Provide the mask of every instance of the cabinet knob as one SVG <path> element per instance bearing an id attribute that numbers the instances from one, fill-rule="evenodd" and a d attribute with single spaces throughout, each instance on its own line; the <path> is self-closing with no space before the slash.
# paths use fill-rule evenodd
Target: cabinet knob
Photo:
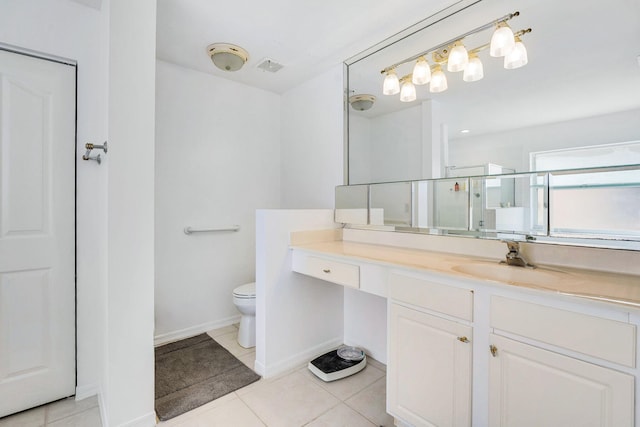
<path id="1" fill-rule="evenodd" d="M 324 269 L 322 270 L 324 273 L 328 273 L 327 274 L 331 272 L 331 270 L 329 269 Z"/>
<path id="2" fill-rule="evenodd" d="M 493 357 L 497 357 L 498 350 L 496 346 L 492 345 L 489 346 L 491 354 Z"/>
<path id="3" fill-rule="evenodd" d="M 457 337 L 457 339 L 461 342 L 465 343 L 469 343 L 469 341 L 467 337 L 465 336 L 460 336 L 462 337 Z"/>

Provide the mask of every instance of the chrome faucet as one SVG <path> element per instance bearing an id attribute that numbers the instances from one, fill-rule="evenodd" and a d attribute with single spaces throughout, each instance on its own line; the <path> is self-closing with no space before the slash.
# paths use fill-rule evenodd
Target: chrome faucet
<path id="1" fill-rule="evenodd" d="M 502 241 L 507 244 L 509 251 L 506 255 L 506 259 L 499 262 L 508 264 L 506 265 L 524 267 L 535 268 L 535 266 L 529 263 L 520 255 L 519 250 L 519 244 L 517 241 L 506 240 Z"/>

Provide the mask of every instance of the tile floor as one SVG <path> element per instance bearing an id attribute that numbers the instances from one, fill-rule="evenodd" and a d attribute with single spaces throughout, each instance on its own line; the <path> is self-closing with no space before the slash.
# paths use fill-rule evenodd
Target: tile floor
<path id="1" fill-rule="evenodd" d="M 277 377 L 261 380 L 168 421 L 158 423 L 159 427 L 213 427 L 217 426 L 248 427 L 331 427 L 335 426 L 362 427 L 393 427 L 393 418 L 386 414 L 385 366 L 369 358 L 367 367 L 357 375 L 333 382 L 326 383 L 314 376 L 305 365 Z M 99 408 L 95 397 L 76 402 L 73 397 L 0 419 L 0 427 L 101 427 Z M 256 349 L 245 349 L 237 343 L 237 324 L 208 332 L 212 337 L 244 363 L 253 369 Z"/>
<path id="2" fill-rule="evenodd" d="M 68 398 L 0 419 L 0 427 L 40 427 L 44 426 L 51 427 L 101 427 L 101 418 L 96 396 L 79 401 L 76 401 L 74 397 Z"/>
<path id="3" fill-rule="evenodd" d="M 333 382 L 326 383 L 316 377 L 307 369 L 306 364 L 276 378 L 264 379 L 243 388 L 168 421 L 159 423 L 158 427 L 203 427 L 218 426 L 251 427 L 265 426 L 270 427 L 330 427 L 334 426 L 363 427 L 393 427 L 393 418 L 386 414 L 386 382 L 385 378 L 386 366 L 369 358 L 367 367 L 357 375 Z M 255 349 L 245 349 L 237 344 L 237 325 L 212 331 L 208 334 L 217 341 L 245 364 L 253 369 L 255 357 Z"/>

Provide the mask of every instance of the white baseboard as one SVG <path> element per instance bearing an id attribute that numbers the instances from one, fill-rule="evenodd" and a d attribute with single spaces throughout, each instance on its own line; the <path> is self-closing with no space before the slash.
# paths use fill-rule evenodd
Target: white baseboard
<path id="1" fill-rule="evenodd" d="M 343 337 L 337 337 L 321 344 L 291 356 L 278 362 L 266 365 L 256 360 L 255 364 L 256 372 L 265 378 L 273 377 L 292 370 L 306 364 L 315 357 L 340 346 L 343 342 Z"/>
<path id="2" fill-rule="evenodd" d="M 77 386 L 75 393 L 75 400 L 78 401 L 83 400 L 90 397 L 98 395 L 100 390 L 99 386 L 96 384 L 88 384 L 90 385 Z"/>
<path id="3" fill-rule="evenodd" d="M 161 345 L 198 335 L 209 331 L 231 325 L 240 322 L 241 315 L 237 315 L 226 318 L 193 326 L 191 327 L 154 336 L 154 345 L 157 346 Z"/>
<path id="4" fill-rule="evenodd" d="M 101 418 L 101 422 L 102 426 L 109 426 L 107 410 L 107 406 L 105 400 L 104 394 L 101 386 L 99 386 L 98 389 L 98 393 L 97 398 L 98 396 L 99 409 Z"/>
<path id="5" fill-rule="evenodd" d="M 119 424 L 118 427 L 151 427 L 156 426 L 156 415 L 155 410 L 146 414 L 129 421 Z M 100 386 L 95 386 L 94 391 L 95 389 L 97 395 L 102 426 L 109 426 L 106 404 L 102 390 Z M 80 400 L 77 396 L 76 394 L 76 400 Z"/>

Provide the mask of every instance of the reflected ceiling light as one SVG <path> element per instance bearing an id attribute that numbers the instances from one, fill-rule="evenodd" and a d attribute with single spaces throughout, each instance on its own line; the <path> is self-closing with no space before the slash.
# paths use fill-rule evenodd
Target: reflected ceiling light
<path id="1" fill-rule="evenodd" d="M 528 59 L 526 47 L 524 45 L 521 41 L 520 37 L 516 37 L 515 40 L 516 40 L 515 44 L 513 48 L 504 58 L 504 69 L 514 69 L 522 67 L 528 63 Z"/>
<path id="2" fill-rule="evenodd" d="M 365 111 L 370 109 L 373 105 L 376 99 L 375 96 L 368 94 L 360 94 L 356 95 L 349 96 L 349 102 L 352 108 L 358 111 Z"/>
<path id="3" fill-rule="evenodd" d="M 412 76 L 412 83 L 416 85 L 423 85 L 427 83 L 431 80 L 431 71 L 430 66 L 426 60 L 422 55 L 418 59 L 413 69 Z"/>
<path id="4" fill-rule="evenodd" d="M 472 82 L 480 80 L 484 77 L 483 64 L 478 56 L 479 52 L 489 49 L 491 56 L 505 56 L 504 67 L 508 69 L 518 68 L 527 64 L 527 52 L 520 38 L 524 35 L 531 32 L 531 28 L 520 30 L 514 34 L 506 22 L 521 14 L 516 11 L 476 28 L 428 50 L 424 51 L 385 68 L 380 72 L 385 75 L 383 86 L 383 94 L 390 95 L 401 93 L 401 100 L 408 102 L 415 92 L 415 86 L 430 83 L 429 90 L 433 93 L 441 92 L 447 89 L 448 85 L 446 76 L 441 69 L 446 65 L 447 71 L 454 72 L 463 71 L 463 81 Z M 468 50 L 463 44 L 464 38 L 490 29 L 494 30 L 489 43 Z M 416 61 L 411 72 L 399 78 L 397 74 L 398 67 Z M 400 86 L 401 81 L 405 93 L 403 97 Z M 433 62 L 433 69 L 429 62 L 427 56 Z M 410 87 L 407 83 L 412 83 Z"/>
<path id="5" fill-rule="evenodd" d="M 490 46 L 490 55 L 493 57 L 500 57 L 504 56 L 510 52 L 513 48 L 515 44 L 514 35 L 512 30 L 506 23 L 502 22 L 498 26 L 494 32 L 491 39 Z"/>
<path id="6" fill-rule="evenodd" d="M 417 99 L 416 90 L 414 85 L 408 78 L 403 81 L 401 90 L 400 95 L 400 102 L 411 102 Z"/>
<path id="7" fill-rule="evenodd" d="M 447 71 L 454 72 L 463 71 L 467 65 L 469 60 L 469 56 L 467 50 L 462 43 L 459 41 L 454 44 L 452 49 L 449 54 L 447 62 Z"/>
<path id="8" fill-rule="evenodd" d="M 224 71 L 238 71 L 247 61 L 249 56 L 247 51 L 240 47 L 232 44 L 224 43 L 215 43 L 207 46 L 207 52 L 215 66 Z"/>
<path id="9" fill-rule="evenodd" d="M 439 64 L 434 69 L 431 80 L 429 89 L 431 93 L 438 93 L 444 91 L 448 88 L 447 79 Z"/>
<path id="10" fill-rule="evenodd" d="M 483 65 L 476 53 L 472 53 L 468 63 L 464 70 L 463 79 L 466 82 L 473 82 L 481 79 L 484 77 L 483 70 Z"/>
<path id="11" fill-rule="evenodd" d="M 383 95 L 394 95 L 400 92 L 400 85 L 398 77 L 394 69 L 391 69 L 387 71 L 385 79 L 383 85 Z"/>

